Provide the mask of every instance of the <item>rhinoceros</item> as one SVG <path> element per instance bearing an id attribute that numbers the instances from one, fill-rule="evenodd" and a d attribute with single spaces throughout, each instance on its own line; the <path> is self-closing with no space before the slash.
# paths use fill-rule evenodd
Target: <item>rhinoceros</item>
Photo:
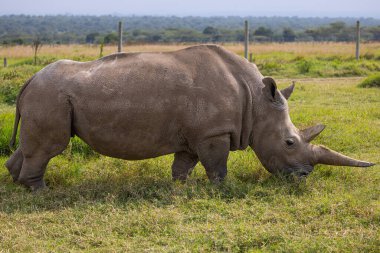
<path id="1" fill-rule="evenodd" d="M 76 135 L 96 151 L 107 156 L 131 160 L 147 159 L 173 153 L 172 176 L 174 180 L 185 180 L 199 160 L 203 166 L 210 181 L 218 182 L 227 175 L 227 159 L 230 151 L 243 150 L 250 146 L 266 169 L 272 173 L 292 173 L 301 177 L 309 174 L 317 163 L 334 165 L 368 167 L 374 163 L 352 159 L 322 146 L 309 144 L 325 127 L 321 124 L 299 131 L 290 120 L 287 101 L 295 85 L 279 91 L 273 78 L 263 76 L 255 65 L 217 45 L 200 45 L 172 52 L 156 53 L 116 53 L 91 62 L 79 62 L 68 60 L 60 60 L 45 67 L 24 84 L 17 98 L 15 124 L 10 146 L 14 145 L 20 118 L 20 145 L 7 162 L 6 166 L 14 180 L 34 190 L 45 187 L 43 176 L 49 160 L 64 151 L 71 138 Z"/>

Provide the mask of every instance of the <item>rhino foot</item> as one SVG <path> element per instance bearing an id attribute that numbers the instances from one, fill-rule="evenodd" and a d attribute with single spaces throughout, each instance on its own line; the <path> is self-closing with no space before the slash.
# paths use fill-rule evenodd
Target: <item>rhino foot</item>
<path id="1" fill-rule="evenodd" d="M 185 182 L 187 178 L 191 173 L 198 161 L 198 157 L 196 155 L 186 152 L 176 152 L 175 155 L 174 160 L 172 166 L 172 176 L 173 180 L 178 180 L 184 182 Z"/>
<path id="2" fill-rule="evenodd" d="M 19 183 L 29 188 L 33 191 L 38 191 L 36 190 L 42 189 L 46 187 L 46 185 L 43 179 L 46 168 L 47 165 L 50 159 L 45 155 L 33 155 L 35 156 L 25 157 L 23 162 L 21 171 L 19 176 L 17 180 L 18 182 Z"/>
<path id="3" fill-rule="evenodd" d="M 28 188 L 33 192 L 36 192 L 34 193 L 40 192 L 44 190 L 48 190 L 49 189 L 46 185 L 44 181 L 45 180 L 40 180 L 42 181 L 37 184 L 32 185 Z"/>
<path id="4" fill-rule="evenodd" d="M 25 187 L 33 192 L 36 192 L 44 189 L 48 189 L 48 188 L 44 180 L 42 180 L 36 181 L 32 183 L 28 181 L 23 179 L 20 179 L 15 182 Z"/>
<path id="5" fill-rule="evenodd" d="M 214 175 L 210 176 L 208 173 L 208 177 L 210 181 L 210 182 L 217 185 L 223 182 L 225 177 L 227 173 L 227 169 L 226 169 L 224 174 L 220 175 Z"/>
<path id="6" fill-rule="evenodd" d="M 230 139 L 229 135 L 223 135 L 221 136 L 213 137 L 206 140 L 199 145 L 197 150 L 199 158 L 203 166 L 205 167 L 207 176 L 212 183 L 220 183 L 224 179 L 227 174 L 227 161 L 229 153 L 230 147 Z"/>
<path id="7" fill-rule="evenodd" d="M 17 181 L 22 167 L 23 159 L 23 155 L 20 148 L 18 148 L 11 156 L 5 164 L 5 166 L 8 170 L 13 179 L 14 183 L 15 182 Z"/>

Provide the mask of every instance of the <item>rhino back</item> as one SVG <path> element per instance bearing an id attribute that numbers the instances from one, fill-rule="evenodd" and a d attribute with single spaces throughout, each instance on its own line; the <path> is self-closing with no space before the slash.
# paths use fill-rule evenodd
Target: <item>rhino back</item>
<path id="1" fill-rule="evenodd" d="M 62 97 L 66 98 L 72 109 L 72 117 L 73 131 L 97 151 L 106 155 L 128 159 L 142 159 L 185 150 L 192 151 L 198 143 L 208 137 L 225 134 L 231 135 L 233 149 L 238 148 L 241 142 L 241 135 L 247 102 L 247 90 L 243 88 L 230 66 L 235 66 L 230 62 L 237 61 L 232 56 L 217 47 L 201 46 L 169 53 L 146 53 L 116 54 L 92 62 L 82 63 L 70 61 L 61 61 L 41 71 L 38 86 L 40 88 L 48 86 Z"/>

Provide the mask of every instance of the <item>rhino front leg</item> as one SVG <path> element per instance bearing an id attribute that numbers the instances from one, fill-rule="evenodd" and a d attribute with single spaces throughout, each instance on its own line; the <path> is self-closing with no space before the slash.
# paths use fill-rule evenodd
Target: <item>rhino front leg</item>
<path id="1" fill-rule="evenodd" d="M 197 155 L 192 154 L 187 152 L 177 152 L 174 157 L 174 161 L 172 165 L 172 176 L 173 180 L 177 180 L 184 181 L 186 180 L 188 175 L 190 175 L 191 172 L 197 163 L 198 159 Z"/>
<path id="2" fill-rule="evenodd" d="M 22 167 L 23 161 L 23 155 L 21 149 L 22 148 L 18 148 L 11 156 L 8 160 L 5 165 L 9 172 L 15 182 L 17 181 Z"/>
<path id="3" fill-rule="evenodd" d="M 199 159 L 202 164 L 205 168 L 208 177 L 211 182 L 217 183 L 223 180 L 227 173 L 227 161 L 229 153 L 230 145 L 230 138 L 228 134 L 223 136 L 219 136 L 210 138 L 198 145 L 197 151 Z"/>

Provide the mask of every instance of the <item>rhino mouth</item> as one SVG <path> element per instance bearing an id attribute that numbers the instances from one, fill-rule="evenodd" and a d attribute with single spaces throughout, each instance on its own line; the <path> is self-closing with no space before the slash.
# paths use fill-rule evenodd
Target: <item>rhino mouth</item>
<path id="1" fill-rule="evenodd" d="M 300 172 L 296 172 L 295 175 L 299 177 L 305 177 L 309 175 L 311 173 L 308 171 L 298 171 Z"/>
<path id="2" fill-rule="evenodd" d="M 305 177 L 306 177 L 313 171 L 314 167 L 310 165 L 304 165 L 301 167 L 291 168 L 286 171 L 290 172 L 289 174 L 293 175 L 300 178 Z"/>

